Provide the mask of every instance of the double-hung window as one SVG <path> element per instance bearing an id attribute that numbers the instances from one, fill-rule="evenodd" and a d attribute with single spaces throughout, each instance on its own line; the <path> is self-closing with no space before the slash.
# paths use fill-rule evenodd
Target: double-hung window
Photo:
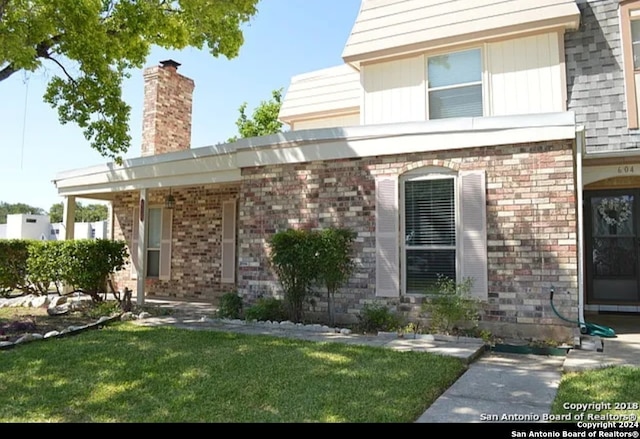
<path id="1" fill-rule="evenodd" d="M 162 208 L 149 208 L 148 211 L 147 246 L 147 277 L 159 277 L 160 271 L 160 257 L 162 233 Z"/>
<path id="2" fill-rule="evenodd" d="M 429 119 L 438 119 L 454 117 L 475 117 L 483 115 L 482 66 L 481 49 L 472 49 L 427 58 L 428 109 Z"/>
<path id="3" fill-rule="evenodd" d="M 412 294 L 425 294 L 428 289 L 441 276 L 456 280 L 456 181 L 454 176 L 443 174 L 411 177 L 403 180 L 403 195 L 404 203 L 403 218 L 404 248 L 404 265 L 405 292 Z"/>

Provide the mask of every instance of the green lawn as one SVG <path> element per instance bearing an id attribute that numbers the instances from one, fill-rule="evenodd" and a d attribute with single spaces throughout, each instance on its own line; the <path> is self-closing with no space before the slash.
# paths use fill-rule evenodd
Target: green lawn
<path id="1" fill-rule="evenodd" d="M 412 422 L 465 371 L 464 364 L 457 359 L 416 352 L 396 352 L 388 349 L 344 345 L 337 343 L 317 343 L 269 337 L 202 331 L 183 330 L 169 327 L 148 328 L 122 323 L 97 331 L 89 331 L 73 337 L 30 343 L 0 353 L 0 422 L 265 422 Z"/>
<path id="2" fill-rule="evenodd" d="M 562 379 L 552 409 L 552 414 L 564 414 L 571 413 L 575 421 L 575 414 L 583 412 L 587 415 L 619 414 L 640 416 L 640 367 L 620 366 L 597 370 L 564 374 Z M 588 407 L 584 410 L 574 407 L 565 407 L 566 404 L 588 404 L 591 403 L 604 403 L 603 405 Z"/>

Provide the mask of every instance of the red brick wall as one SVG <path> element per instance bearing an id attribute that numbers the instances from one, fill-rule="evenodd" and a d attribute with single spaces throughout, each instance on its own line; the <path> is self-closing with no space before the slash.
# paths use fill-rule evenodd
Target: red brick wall
<path id="1" fill-rule="evenodd" d="M 220 283 L 221 271 L 221 247 L 222 203 L 238 196 L 238 185 L 229 184 L 213 186 L 202 186 L 172 189 L 175 200 L 172 228 L 172 251 L 171 280 L 167 281 L 148 279 L 146 285 L 146 296 L 154 296 L 193 299 L 213 302 L 224 292 L 236 290 L 234 285 Z M 118 195 L 113 204 L 114 218 L 114 239 L 123 239 L 130 245 L 132 226 L 132 210 L 138 204 L 139 192 L 126 192 Z M 136 281 L 130 277 L 131 270 L 128 266 L 124 271 L 120 272 L 117 278 L 119 288 L 126 286 L 136 291 Z M 162 205 L 169 190 L 150 190 L 148 197 L 148 206 Z"/>
<path id="2" fill-rule="evenodd" d="M 358 267 L 347 287 L 336 297 L 338 313 L 351 315 L 351 321 L 364 304 L 375 298 L 375 176 L 381 174 L 398 175 L 421 166 L 443 166 L 457 171 L 485 169 L 487 177 L 487 200 L 489 295 L 482 318 L 484 323 L 498 327 L 505 325 L 515 328 L 534 327 L 541 324 L 566 326 L 553 313 L 548 303 L 549 289 L 552 284 L 557 292 L 554 302 L 563 314 L 569 316 L 577 316 L 577 278 L 576 219 L 571 141 L 510 145 L 439 152 L 252 168 L 243 169 L 238 230 L 239 242 L 239 289 L 250 301 L 261 295 L 279 294 L 279 286 L 267 263 L 264 244 L 273 232 L 291 227 L 322 227 L 333 225 L 353 228 L 358 234 L 356 249 Z M 404 303 L 399 306 L 412 311 L 415 316 L 417 306 Z M 317 311 L 327 309 L 321 297 Z"/>
<path id="3" fill-rule="evenodd" d="M 145 69 L 144 74 L 145 87 L 144 92 L 142 142 L 141 155 L 148 156 L 189 149 L 191 144 L 191 131 L 192 97 L 194 86 L 194 81 L 178 73 L 174 67 L 155 66 Z"/>

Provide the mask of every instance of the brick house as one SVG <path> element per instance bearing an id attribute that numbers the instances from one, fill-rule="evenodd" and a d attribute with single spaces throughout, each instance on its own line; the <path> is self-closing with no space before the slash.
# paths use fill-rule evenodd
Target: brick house
<path id="1" fill-rule="evenodd" d="M 623 249 L 633 224 L 640 163 L 635 164 L 638 115 L 633 56 L 637 2 L 553 0 L 531 2 L 526 0 L 441 2 L 364 0 L 343 53 L 344 65 L 295 76 L 287 91 L 279 117 L 292 128 L 288 132 L 213 146 L 190 148 L 190 123 L 193 82 L 179 73 L 173 60 L 146 69 L 142 157 L 63 173 L 54 182 L 66 202 L 66 218 L 73 218 L 74 196 L 111 201 L 111 237 L 130 243 L 132 268 L 119 274 L 118 285 L 132 287 L 140 301 L 153 297 L 214 301 L 224 292 L 237 291 L 247 300 L 280 293 L 278 282 L 266 261 L 268 236 L 285 228 L 341 226 L 356 230 L 356 272 L 336 297 L 337 318 L 352 322 L 364 304 L 378 300 L 416 317 L 426 285 L 442 273 L 454 279 L 473 278 L 473 293 L 483 304 L 481 325 L 494 332 L 523 336 L 567 336 L 573 329 L 554 315 L 548 301 L 550 287 L 559 293 L 554 301 L 561 314 L 578 320 L 589 310 L 639 311 L 637 245 L 633 249 L 633 280 L 621 265 L 608 273 L 600 261 L 606 250 Z M 600 220 L 613 222 L 604 235 L 591 232 Z M 599 212 L 609 200 L 615 209 Z M 314 310 L 323 312 L 327 304 L 320 301 Z"/>

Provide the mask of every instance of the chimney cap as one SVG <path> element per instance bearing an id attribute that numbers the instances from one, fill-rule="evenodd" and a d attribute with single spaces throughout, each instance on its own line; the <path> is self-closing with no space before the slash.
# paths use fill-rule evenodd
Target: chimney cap
<path id="1" fill-rule="evenodd" d="M 171 59 L 167 60 L 165 60 L 160 62 L 160 64 L 163 68 L 172 67 L 177 70 L 177 69 L 181 64 Z"/>

